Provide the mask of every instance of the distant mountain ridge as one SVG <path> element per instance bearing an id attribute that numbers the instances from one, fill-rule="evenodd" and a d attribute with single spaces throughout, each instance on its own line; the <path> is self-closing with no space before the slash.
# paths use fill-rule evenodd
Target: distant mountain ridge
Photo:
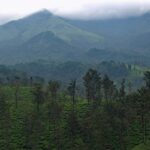
<path id="1" fill-rule="evenodd" d="M 16 53 L 20 54 L 19 58 L 24 62 L 28 62 L 33 61 L 40 59 L 51 60 L 55 61 L 66 60 L 73 60 L 75 55 L 76 48 L 75 48 L 58 37 L 53 33 L 49 31 L 45 32 L 40 33 L 27 41 L 22 45 L 20 46 L 16 49 Z"/>
<path id="2" fill-rule="evenodd" d="M 88 63 L 105 61 L 109 60 L 130 62 L 134 63 L 150 64 L 150 37 L 150 13 L 142 16 L 121 19 L 101 20 L 90 21 L 72 20 L 65 19 L 57 16 L 46 10 L 42 10 L 18 20 L 12 21 L 6 24 L 0 26 L 0 63 L 4 64 L 17 63 L 36 61 L 40 59 L 45 60 L 57 61 L 62 62 L 71 60 L 75 61 L 88 62 Z"/>
<path id="3" fill-rule="evenodd" d="M 40 11 L 38 12 L 18 20 L 14 21 L 12 21 L 4 25 L 0 26 L 0 43 L 2 40 L 2 42 L 10 40 L 18 39 L 18 38 L 23 41 L 25 41 L 42 32 L 50 31 L 52 32 L 60 38 L 67 42 L 71 44 L 77 44 L 78 40 L 81 42 L 79 39 L 80 38 L 88 44 L 89 41 L 89 44 L 94 44 L 98 43 L 102 41 L 102 37 L 93 33 L 88 32 L 80 29 L 68 23 L 61 18 L 57 16 L 56 16 L 49 12 L 45 10 L 44 11 Z"/>
<path id="4" fill-rule="evenodd" d="M 146 34 L 150 32 L 150 13 L 148 13 L 140 16 L 136 16 L 127 18 L 100 20 L 91 20 L 87 21 L 81 20 L 67 20 L 69 23 L 75 26 L 93 33 L 99 34 L 105 38 L 105 42 L 107 42 L 109 48 L 110 47 L 116 47 L 128 49 L 127 48 L 131 49 L 130 48 L 131 44 L 134 48 L 138 48 L 138 44 L 137 47 L 135 43 L 134 44 L 135 39 L 140 37 L 140 35 L 142 35 Z"/>

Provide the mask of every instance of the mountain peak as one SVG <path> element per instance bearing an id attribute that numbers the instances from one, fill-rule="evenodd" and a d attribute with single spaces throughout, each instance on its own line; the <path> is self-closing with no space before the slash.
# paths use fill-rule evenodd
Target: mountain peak
<path id="1" fill-rule="evenodd" d="M 41 9 L 43 10 L 40 10 L 25 17 L 26 18 L 30 19 L 28 18 L 32 19 L 35 18 L 33 19 L 39 18 L 43 18 L 47 17 L 45 18 L 53 16 L 53 12 L 52 14 L 49 10 L 45 9 Z"/>
<path id="2" fill-rule="evenodd" d="M 35 14 L 49 14 L 53 15 L 54 14 L 47 9 L 44 8 L 34 13 Z"/>

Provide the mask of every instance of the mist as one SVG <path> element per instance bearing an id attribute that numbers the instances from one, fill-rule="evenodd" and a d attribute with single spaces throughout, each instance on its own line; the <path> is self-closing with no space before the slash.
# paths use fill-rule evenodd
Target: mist
<path id="1" fill-rule="evenodd" d="M 2 24 L 11 20 L 15 18 L 19 18 L 20 16 L 24 16 L 45 8 L 52 12 L 54 14 L 59 16 L 68 18 L 73 19 L 91 20 L 100 19 L 121 18 L 133 16 L 137 16 L 145 14 L 150 12 L 150 1 L 148 0 L 81 0 L 50 0 L 52 1 L 46 0 L 38 0 L 38 4 L 36 0 L 21 0 L 23 1 L 18 0 L 14 0 L 10 1 L 11 0 L 6 0 L 4 1 L 0 0 L 0 24 Z"/>
<path id="2" fill-rule="evenodd" d="M 18 19 L 22 17 L 21 16 L 15 15 L 0 15 L 0 25 L 4 24 L 12 20 Z"/>
<path id="3" fill-rule="evenodd" d="M 60 7 L 51 10 L 55 13 L 55 14 L 72 19 L 78 19 L 89 20 L 102 19 L 121 18 L 123 18 L 133 16 L 139 16 L 150 12 L 150 1 L 148 0 L 107 0 L 96 0 L 87 2 L 83 1 L 81 6 L 80 7 L 77 4 L 73 7 L 71 7 L 72 9 L 67 8 L 67 6 L 62 8 Z M 71 6 L 71 2 L 70 5 Z"/>

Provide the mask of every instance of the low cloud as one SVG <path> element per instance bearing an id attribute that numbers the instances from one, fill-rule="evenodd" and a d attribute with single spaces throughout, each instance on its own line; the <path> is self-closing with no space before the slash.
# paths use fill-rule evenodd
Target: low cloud
<path id="1" fill-rule="evenodd" d="M 65 8 L 57 7 L 54 9 L 51 10 L 57 15 L 73 19 L 82 19 L 86 20 L 101 19 L 120 18 L 128 17 L 133 16 L 137 16 L 150 12 L 150 0 L 93 0 L 93 2 L 91 1 L 83 3 L 80 7 L 76 7 L 76 9 L 74 8 L 71 10 L 66 7 Z M 75 6 L 77 6 L 76 4 Z"/>
<path id="2" fill-rule="evenodd" d="M 136 16 L 144 14 L 150 12 L 150 0 L 38 0 L 38 2 L 34 0 L 21 0 L 23 1 L 17 0 L 4 0 L 6 1 L 0 0 L 0 20 L 0 24 L 4 23 L 17 17 L 12 15 L 13 14 L 17 14 L 21 16 L 27 15 L 41 9 L 45 8 L 49 10 L 56 15 L 68 18 L 75 19 L 91 20 L 96 19 L 101 19 L 118 18 L 122 18 L 132 16 Z M 4 14 L 8 14 L 10 15 L 6 16 L 1 15 L 2 13 Z"/>
<path id="3" fill-rule="evenodd" d="M 0 25 L 6 23 L 12 19 L 12 17 L 4 16 L 1 15 L 0 18 Z"/>
<path id="4" fill-rule="evenodd" d="M 0 25 L 4 24 L 12 20 L 18 19 L 20 17 L 17 15 L 2 15 L 1 13 L 0 18 Z"/>

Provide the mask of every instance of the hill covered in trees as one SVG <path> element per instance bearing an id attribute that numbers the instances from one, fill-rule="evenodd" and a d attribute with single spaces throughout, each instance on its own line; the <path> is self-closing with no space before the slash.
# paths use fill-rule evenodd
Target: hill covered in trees
<path id="1" fill-rule="evenodd" d="M 124 78 L 118 88 L 113 81 L 106 74 L 103 78 L 95 69 L 89 69 L 82 78 L 82 80 L 84 87 L 85 95 L 79 96 L 78 91 L 78 80 L 71 80 L 66 89 L 60 90 L 60 84 L 58 81 L 52 80 L 46 85 L 38 82 L 32 83 L 32 78 L 26 86 L 21 83 L 19 78 L 16 78 L 13 84 L 0 85 L 0 146 L 2 150 L 6 150 L 10 149 L 15 150 L 27 150 L 31 149 L 36 150 L 40 150 L 59 149 L 64 150 L 68 149 L 72 150 L 85 149 L 89 150 L 93 149 L 100 150 L 98 149 L 104 150 L 108 149 L 115 150 L 146 150 L 149 148 L 150 132 L 150 117 L 149 119 L 150 111 L 150 72 L 145 72 L 144 79 L 144 85 L 138 90 L 134 92 L 129 91 L 127 95 L 126 90 L 125 82 Z"/>
<path id="2" fill-rule="evenodd" d="M 83 75 L 84 75 L 89 68 L 93 68 L 97 70 L 103 76 L 107 74 L 109 75 L 112 80 L 114 80 L 117 85 L 119 85 L 120 84 L 122 79 L 125 78 L 127 82 L 126 81 L 126 85 L 131 84 L 133 89 L 134 90 L 143 85 L 143 80 L 144 72 L 149 70 L 149 68 L 132 64 L 128 64 L 119 62 L 109 61 L 104 61 L 100 63 L 95 63 L 91 64 L 78 62 L 71 61 L 63 62 L 63 63 L 39 60 L 40 61 L 29 63 L 19 64 L 8 66 L 1 65 L 0 68 L 0 78 L 1 84 L 9 83 L 9 81 L 13 82 L 13 81 L 16 77 L 20 79 L 22 83 L 26 84 L 29 82 L 30 78 L 33 78 L 33 80 L 42 82 L 46 84 L 50 80 L 54 80 L 61 81 L 62 86 L 66 86 L 70 81 L 71 80 L 78 79 L 79 84 L 81 89 L 83 87 L 82 80 Z"/>
<path id="3" fill-rule="evenodd" d="M 66 85 L 69 81 L 74 79 L 78 79 L 81 84 L 80 84 L 82 87 L 82 77 L 89 68 L 94 68 L 103 75 L 108 74 L 112 80 L 113 79 L 118 85 L 121 82 L 122 78 L 126 78 L 127 82 L 132 84 L 133 88 L 135 88 L 139 87 L 143 84 L 143 80 L 142 79 L 145 71 L 149 70 L 149 68 L 132 64 L 128 64 L 119 62 L 109 61 L 104 61 L 100 63 L 86 63 L 70 61 L 61 63 L 57 62 L 51 62 L 39 60 L 40 61 L 30 63 L 20 64 L 19 64 L 12 66 L 12 68 L 25 72 L 30 76 L 37 76 L 44 78 L 46 82 L 51 79 L 61 81 L 63 85 Z"/>

